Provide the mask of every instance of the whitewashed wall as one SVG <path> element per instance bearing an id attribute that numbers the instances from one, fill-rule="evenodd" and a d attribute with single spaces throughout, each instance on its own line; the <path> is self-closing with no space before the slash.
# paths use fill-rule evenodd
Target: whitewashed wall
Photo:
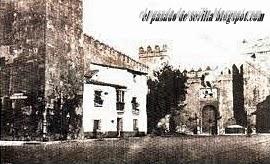
<path id="1" fill-rule="evenodd" d="M 92 78 L 92 80 L 128 87 L 125 89 L 125 106 L 123 114 L 117 113 L 116 106 L 116 89 L 111 86 L 104 86 L 92 84 L 84 84 L 83 109 L 83 122 L 84 132 L 93 132 L 93 120 L 101 120 L 101 132 L 112 131 L 117 131 L 117 118 L 123 118 L 123 132 L 133 132 L 133 119 L 138 119 L 138 125 L 139 131 L 147 133 L 147 125 L 146 102 L 146 97 L 148 89 L 147 84 L 147 77 L 144 75 L 133 74 L 125 69 L 121 69 L 101 66 L 97 65 L 91 65 L 91 70 L 100 70 Z M 104 102 L 102 107 L 94 107 L 94 90 L 102 90 L 102 93 Z M 137 97 L 137 101 L 140 105 L 139 106 L 139 113 L 135 115 L 132 111 L 132 97 Z M 107 95 L 104 95 L 104 91 L 108 93 Z"/>
<path id="2" fill-rule="evenodd" d="M 83 107 L 83 124 L 84 130 L 85 132 L 89 132 L 93 131 L 93 124 L 94 120 L 101 120 L 101 131 L 111 131 L 115 129 L 116 125 L 116 104 L 116 95 L 115 88 L 90 84 L 85 84 L 84 86 Z M 95 107 L 94 104 L 94 91 L 97 90 L 102 90 L 102 98 L 104 99 L 103 106 L 101 107 Z M 106 95 L 103 93 L 107 92 L 108 94 Z"/>

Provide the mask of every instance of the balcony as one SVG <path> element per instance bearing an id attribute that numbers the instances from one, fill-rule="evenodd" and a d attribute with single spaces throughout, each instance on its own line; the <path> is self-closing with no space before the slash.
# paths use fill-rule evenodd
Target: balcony
<path id="1" fill-rule="evenodd" d="M 117 102 L 116 105 L 116 110 L 119 112 L 124 112 L 124 108 L 125 104 L 124 102 Z"/>
<path id="2" fill-rule="evenodd" d="M 134 114 L 138 115 L 139 113 L 139 109 L 133 109 L 132 112 L 132 114 Z"/>

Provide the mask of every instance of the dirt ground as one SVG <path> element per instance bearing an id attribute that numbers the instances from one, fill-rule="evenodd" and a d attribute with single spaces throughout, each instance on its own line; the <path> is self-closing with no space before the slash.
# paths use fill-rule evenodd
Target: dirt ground
<path id="1" fill-rule="evenodd" d="M 1 163 L 229 163 L 270 163 L 270 135 L 255 135 L 251 137 L 241 136 L 196 136 L 174 137 L 148 137 L 136 138 L 116 139 L 94 140 L 72 141 L 68 141 L 52 144 L 29 144 L 21 146 L 1 146 Z"/>

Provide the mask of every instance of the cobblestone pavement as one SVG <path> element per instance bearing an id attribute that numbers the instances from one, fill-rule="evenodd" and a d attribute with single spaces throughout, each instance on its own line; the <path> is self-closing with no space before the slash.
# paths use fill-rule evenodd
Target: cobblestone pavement
<path id="1" fill-rule="evenodd" d="M 56 142 L 53 144 L 30 144 L 19 146 L 1 146 L 1 163 L 229 163 L 270 163 L 270 135 L 256 135 L 251 137 L 241 136 L 212 136 L 166 137 L 147 137 L 137 138 L 117 139 L 95 140 Z"/>

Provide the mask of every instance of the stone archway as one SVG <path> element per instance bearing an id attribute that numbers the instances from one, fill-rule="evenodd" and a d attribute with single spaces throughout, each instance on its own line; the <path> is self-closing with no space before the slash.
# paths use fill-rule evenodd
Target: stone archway
<path id="1" fill-rule="evenodd" d="M 211 105 L 207 105 L 203 107 L 202 112 L 202 133 L 213 134 L 217 134 L 217 112 L 216 107 L 215 107 Z"/>

